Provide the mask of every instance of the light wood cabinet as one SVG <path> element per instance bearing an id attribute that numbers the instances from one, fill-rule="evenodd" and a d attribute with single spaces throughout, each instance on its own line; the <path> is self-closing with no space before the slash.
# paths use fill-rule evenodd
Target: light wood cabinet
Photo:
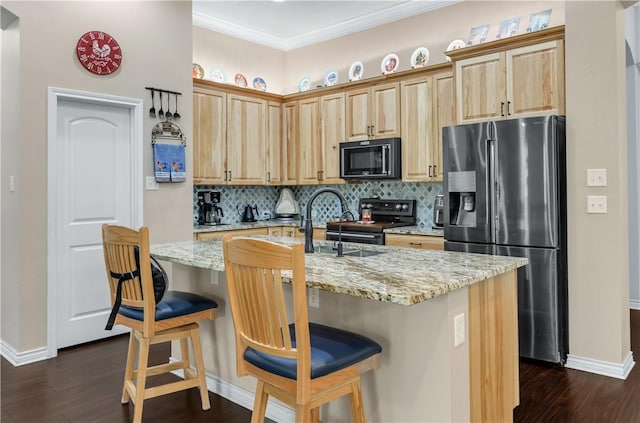
<path id="1" fill-rule="evenodd" d="M 236 185 L 262 185 L 265 181 L 266 117 L 266 100 L 233 94 L 227 94 L 227 134 L 226 157 L 226 170 L 227 174 L 226 183 Z"/>
<path id="2" fill-rule="evenodd" d="M 423 249 L 434 250 L 444 250 L 444 238 L 436 236 L 420 235 L 390 234 L 385 234 L 385 245 Z"/>
<path id="3" fill-rule="evenodd" d="M 225 182 L 225 169 L 226 131 L 226 93 L 212 90 L 195 89 L 193 95 L 193 114 L 194 118 L 193 137 L 193 175 L 194 184 L 220 184 Z"/>
<path id="4" fill-rule="evenodd" d="M 317 184 L 336 184 L 345 182 L 340 178 L 339 161 L 339 145 L 344 139 L 344 93 L 330 95 L 300 100 L 298 104 L 298 183 L 302 185 Z"/>
<path id="5" fill-rule="evenodd" d="M 195 233 L 194 236 L 196 240 L 214 240 L 221 239 L 228 235 L 268 235 L 268 228 L 258 228 L 244 229 L 223 231 L 207 232 L 199 233 Z"/>
<path id="6" fill-rule="evenodd" d="M 298 185 L 298 101 L 291 101 L 293 102 L 284 103 L 282 107 L 283 111 L 282 113 L 283 119 L 282 128 L 283 126 L 282 159 L 283 172 L 282 185 Z"/>
<path id="7" fill-rule="evenodd" d="M 458 123 L 464 123 L 492 119 L 514 118 L 547 114 L 564 114 L 564 40 L 553 40 L 542 43 L 530 45 L 456 61 L 455 66 L 457 113 Z"/>
<path id="8" fill-rule="evenodd" d="M 268 230 L 268 234 L 269 236 L 280 237 L 288 237 L 292 238 L 295 237 L 295 233 L 297 230 L 297 228 L 285 226 L 283 227 L 269 227 Z"/>
<path id="9" fill-rule="evenodd" d="M 400 137 L 400 82 L 392 82 L 346 91 L 346 135 L 347 141 L 354 141 L 371 139 Z"/>
<path id="10" fill-rule="evenodd" d="M 283 157 L 286 150 L 283 148 L 285 140 L 283 136 L 283 111 L 281 103 L 269 101 L 267 104 L 266 154 L 265 165 L 266 163 L 265 171 L 266 169 L 265 182 L 269 185 L 281 185 L 283 181 L 285 166 L 283 162 Z"/>
<path id="11" fill-rule="evenodd" d="M 442 181 L 442 127 L 455 124 L 454 103 L 453 78 L 452 72 L 445 72 L 403 81 L 401 85 L 402 97 L 402 168 L 403 172 L 402 179 L 406 182 L 431 181 Z"/>

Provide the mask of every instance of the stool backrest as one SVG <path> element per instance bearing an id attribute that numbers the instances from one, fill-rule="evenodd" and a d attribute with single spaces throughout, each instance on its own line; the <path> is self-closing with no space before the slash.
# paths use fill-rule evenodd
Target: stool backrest
<path id="1" fill-rule="evenodd" d="M 305 260 L 303 244 L 288 246 L 261 239 L 249 238 L 232 238 L 228 235 L 224 240 L 225 269 L 236 336 L 236 347 L 238 374 L 245 375 L 243 355 L 247 347 L 272 355 L 297 360 L 297 379 L 298 384 L 310 381 L 310 348 L 308 315 L 306 299 Z M 283 287 L 283 280 L 291 281 L 293 293 L 291 305 L 287 307 Z M 293 347 L 289 329 L 291 312 L 295 326 L 296 348 Z"/>
<path id="2" fill-rule="evenodd" d="M 102 231 L 103 248 L 107 278 L 109 285 L 112 307 L 115 302 L 119 276 L 113 276 L 131 273 L 135 275 L 122 283 L 121 292 L 122 306 L 136 307 L 144 310 L 143 335 L 152 336 L 155 332 L 154 328 L 155 320 L 155 302 L 150 260 L 149 245 L 149 231 L 147 227 L 141 227 L 139 231 L 122 226 L 103 224 Z M 138 251 L 139 263 L 136 263 L 136 248 Z"/>

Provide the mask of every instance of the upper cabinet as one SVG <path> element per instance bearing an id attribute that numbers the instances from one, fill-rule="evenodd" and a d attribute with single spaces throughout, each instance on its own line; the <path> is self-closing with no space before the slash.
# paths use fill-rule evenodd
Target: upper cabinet
<path id="1" fill-rule="evenodd" d="M 321 129 L 320 133 L 322 148 L 322 161 L 321 178 L 319 182 L 325 184 L 334 184 L 345 183 L 340 177 L 340 143 L 345 141 L 345 93 L 338 93 L 320 97 L 321 121 Z"/>
<path id="2" fill-rule="evenodd" d="M 283 182 L 285 170 L 282 158 L 285 153 L 283 146 L 284 142 L 283 133 L 283 112 L 281 103 L 270 101 L 267 103 L 266 134 L 267 132 L 266 142 L 266 157 L 265 161 L 266 173 L 265 183 L 271 185 L 279 185 Z"/>
<path id="3" fill-rule="evenodd" d="M 226 123 L 226 93 L 212 90 L 195 89 L 193 95 L 193 107 L 194 125 L 193 130 L 194 184 L 217 184 L 224 183 L 225 179 Z"/>
<path id="4" fill-rule="evenodd" d="M 378 84 L 373 86 L 350 90 L 346 91 L 346 141 L 352 141 L 396 137 L 400 136 L 400 82 Z"/>
<path id="5" fill-rule="evenodd" d="M 320 139 L 320 102 L 318 97 L 299 100 L 298 105 L 298 183 L 302 185 L 307 184 L 317 184 L 320 178 L 320 172 L 322 165 L 322 151 Z"/>
<path id="6" fill-rule="evenodd" d="M 227 134 L 226 157 L 226 183 L 236 185 L 262 185 L 265 181 L 266 119 L 266 101 L 259 98 L 248 97 L 235 94 L 227 94 Z"/>
<path id="7" fill-rule="evenodd" d="M 292 101 L 282 104 L 282 115 L 283 119 L 282 124 L 283 128 L 282 153 L 281 157 L 283 170 L 283 176 L 282 185 L 297 185 L 298 183 L 298 101 Z"/>
<path id="8" fill-rule="evenodd" d="M 457 123 L 465 123 L 484 120 L 514 118 L 539 115 L 565 113 L 564 60 L 564 42 L 561 38 L 537 43 L 535 36 L 546 38 L 557 38 L 564 33 L 555 28 L 539 34 L 528 34 L 514 38 L 513 43 L 507 44 L 508 39 L 497 42 L 487 43 L 486 54 L 482 54 L 483 45 L 470 48 L 470 57 L 464 57 L 464 52 L 451 54 L 455 61 L 455 74 L 457 113 Z"/>

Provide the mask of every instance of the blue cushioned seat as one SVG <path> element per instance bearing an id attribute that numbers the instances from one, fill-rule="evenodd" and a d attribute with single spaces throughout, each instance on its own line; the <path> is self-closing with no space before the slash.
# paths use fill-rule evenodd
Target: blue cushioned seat
<path id="1" fill-rule="evenodd" d="M 347 367 L 382 351 L 381 346 L 373 340 L 358 334 L 314 323 L 309 323 L 311 351 L 311 380 Z M 296 380 L 297 368 L 297 360 L 277 357 L 247 347 L 244 353 L 244 359 L 263 370 L 291 379 Z M 294 327 L 292 323 L 289 327 L 293 346 L 295 347 L 295 332 Z"/>
<path id="2" fill-rule="evenodd" d="M 155 320 L 157 321 L 185 315 L 218 307 L 216 302 L 208 298 L 198 295 L 190 293 L 178 291 L 167 291 L 160 302 L 156 306 Z M 134 319 L 142 321 L 144 320 L 143 308 L 129 307 L 122 305 L 119 310 L 119 314 Z"/>

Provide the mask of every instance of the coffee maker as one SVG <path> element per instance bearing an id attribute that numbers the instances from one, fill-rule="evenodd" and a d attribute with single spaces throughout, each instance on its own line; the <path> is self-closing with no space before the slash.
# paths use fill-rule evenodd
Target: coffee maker
<path id="1" fill-rule="evenodd" d="M 433 209 L 433 225 L 435 229 L 442 229 L 444 224 L 444 196 L 441 194 L 437 194 L 434 200 Z"/>
<path id="2" fill-rule="evenodd" d="M 220 191 L 202 191 L 198 193 L 198 225 L 208 225 L 213 226 L 221 223 L 221 219 L 224 215 L 222 208 L 217 205 L 220 203 Z"/>

